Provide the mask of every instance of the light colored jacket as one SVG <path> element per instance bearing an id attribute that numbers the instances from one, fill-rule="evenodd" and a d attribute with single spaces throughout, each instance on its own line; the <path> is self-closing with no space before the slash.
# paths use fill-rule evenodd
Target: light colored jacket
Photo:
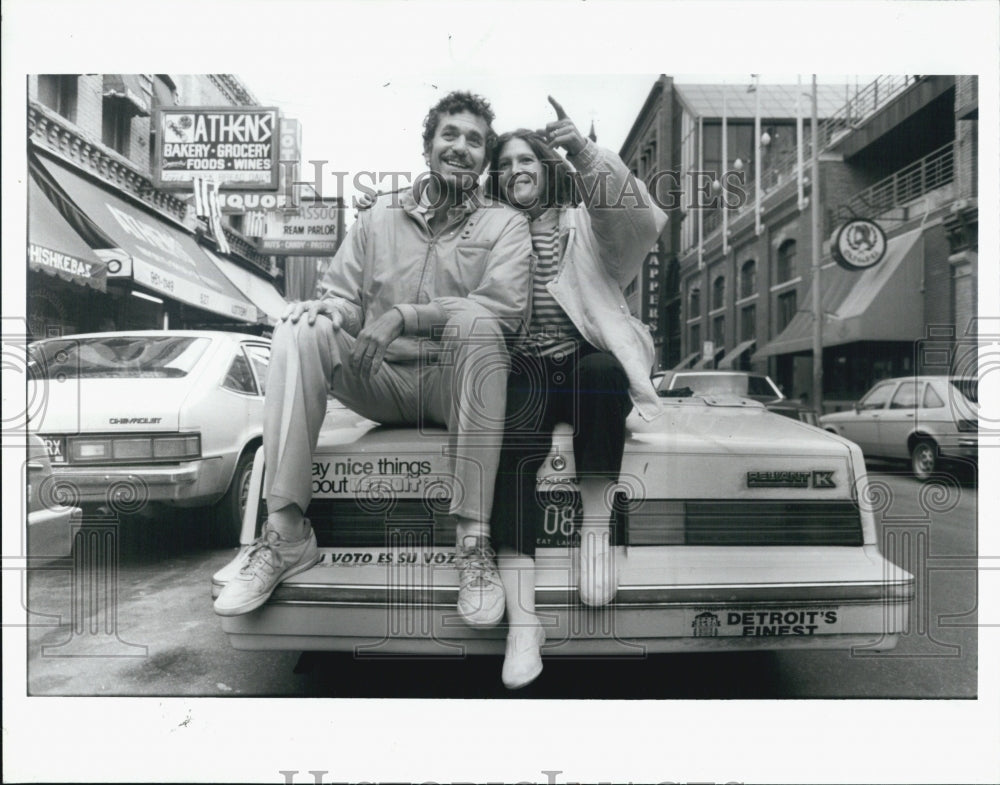
<path id="1" fill-rule="evenodd" d="M 386 359 L 400 361 L 418 358 L 421 336 L 429 336 L 459 310 L 472 310 L 498 320 L 504 331 L 512 334 L 520 329 L 528 309 L 532 251 L 527 219 L 518 211 L 475 192 L 461 207 L 450 208 L 447 225 L 434 236 L 428 226 L 429 205 L 409 189 L 380 196 L 370 208 L 361 212 L 320 282 L 320 298 L 332 301 L 344 317 L 343 329 L 353 335 L 395 306 L 403 315 L 403 334 L 388 346 Z"/>
<path id="2" fill-rule="evenodd" d="M 622 290 L 641 272 L 643 263 L 666 224 L 667 216 L 652 200 L 644 183 L 635 178 L 617 155 L 588 141 L 581 153 L 567 157 L 576 169 L 585 191 L 584 207 L 564 208 L 560 215 L 561 258 L 556 276 L 546 287 L 586 340 L 599 349 L 613 354 L 622 365 L 629 379 L 631 399 L 640 415 L 648 421 L 661 414 L 661 404 L 650 378 L 654 361 L 654 346 L 649 328 L 631 315 Z"/>

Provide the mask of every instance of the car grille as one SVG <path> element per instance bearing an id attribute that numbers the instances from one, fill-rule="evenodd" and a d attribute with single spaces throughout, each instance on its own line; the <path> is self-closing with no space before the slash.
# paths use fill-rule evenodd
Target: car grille
<path id="1" fill-rule="evenodd" d="M 619 497 L 616 506 L 616 541 L 634 546 L 670 545 L 685 546 L 787 546 L 804 545 L 859 546 L 864 542 L 859 507 L 853 501 L 691 500 L 647 499 L 629 502 Z M 454 523 L 437 500 L 432 506 L 420 500 L 396 500 L 381 508 L 365 507 L 352 500 L 323 500 L 315 500 L 308 511 L 320 545 L 328 547 L 376 547 L 453 546 L 455 540 Z M 556 547 L 571 544 L 565 536 L 546 536 L 539 531 L 539 544 Z"/>

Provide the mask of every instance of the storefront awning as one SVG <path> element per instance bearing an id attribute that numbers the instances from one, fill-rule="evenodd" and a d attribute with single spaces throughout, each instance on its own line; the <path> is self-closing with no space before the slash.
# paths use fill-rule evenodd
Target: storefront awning
<path id="1" fill-rule="evenodd" d="M 103 95 L 107 97 L 116 98 L 126 101 L 134 113 L 144 117 L 150 115 L 151 96 L 141 86 L 138 76 L 127 74 L 104 74 L 103 79 Z"/>
<path id="2" fill-rule="evenodd" d="M 823 267 L 821 274 L 823 322 L 822 343 L 825 348 L 860 341 L 915 341 L 924 335 L 923 303 L 920 291 L 923 249 L 922 230 L 916 229 L 888 240 L 885 258 L 878 265 L 863 271 L 851 271 L 836 265 Z M 782 354 L 808 352 L 812 349 L 813 319 L 811 311 L 812 288 L 798 304 L 799 311 L 777 337 L 754 354 L 754 359 Z"/>
<path id="3" fill-rule="evenodd" d="M 755 340 L 752 339 L 739 344 L 719 361 L 717 368 L 724 369 L 732 368 L 735 362 L 755 344 Z"/>
<path id="4" fill-rule="evenodd" d="M 671 370 L 681 370 L 690 368 L 691 364 L 700 356 L 700 352 L 693 352 L 684 358 L 681 362 L 674 366 Z"/>
<path id="5" fill-rule="evenodd" d="M 135 282 L 173 299 L 244 322 L 255 323 L 259 320 L 257 308 L 224 276 L 191 235 L 137 206 L 88 181 L 59 163 L 40 157 L 42 165 L 80 210 L 132 258 L 132 275 Z"/>
<path id="6" fill-rule="evenodd" d="M 249 271 L 226 259 L 221 258 L 208 249 L 202 249 L 225 275 L 257 308 L 260 313 L 265 315 L 268 323 L 274 325 L 280 320 L 289 304 L 272 284 Z"/>
<path id="7" fill-rule="evenodd" d="M 28 176 L 28 225 L 27 258 L 29 269 L 44 272 L 103 292 L 107 290 L 107 263 L 99 258 L 94 251 L 76 232 L 47 197 L 34 178 Z"/>

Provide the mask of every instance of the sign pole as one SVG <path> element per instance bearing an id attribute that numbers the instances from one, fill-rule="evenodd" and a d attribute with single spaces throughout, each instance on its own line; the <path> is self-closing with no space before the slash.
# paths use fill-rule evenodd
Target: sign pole
<path id="1" fill-rule="evenodd" d="M 810 197 L 811 219 L 812 293 L 813 331 L 813 367 L 812 371 L 813 407 L 818 417 L 823 414 L 823 389 L 822 385 L 823 365 L 822 333 L 823 325 L 823 314 L 822 310 L 820 252 L 822 239 L 820 235 L 820 212 L 818 151 L 819 139 L 818 130 L 817 79 L 814 73 L 812 79 L 812 93 L 811 130 L 812 134 L 811 157 L 811 192 Z"/>

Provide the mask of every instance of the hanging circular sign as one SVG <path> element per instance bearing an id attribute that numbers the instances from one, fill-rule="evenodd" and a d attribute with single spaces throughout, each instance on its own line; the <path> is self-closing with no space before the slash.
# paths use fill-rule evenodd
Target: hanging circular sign
<path id="1" fill-rule="evenodd" d="M 836 233 L 831 248 L 831 255 L 840 266 L 850 270 L 864 270 L 875 266 L 884 258 L 887 246 L 886 234 L 877 223 L 867 219 L 854 219 L 844 224 Z"/>

